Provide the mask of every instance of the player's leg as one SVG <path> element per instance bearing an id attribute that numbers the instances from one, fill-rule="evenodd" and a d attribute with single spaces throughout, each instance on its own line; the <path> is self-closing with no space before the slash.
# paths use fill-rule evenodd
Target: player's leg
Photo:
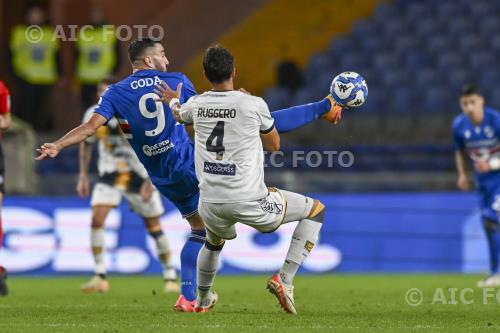
<path id="1" fill-rule="evenodd" d="M 198 256 L 198 271 L 197 275 L 198 285 L 198 295 L 195 310 L 195 312 L 207 312 L 218 302 L 218 295 L 212 289 L 219 264 L 219 257 L 225 241 L 223 239 L 207 230 L 207 239 Z"/>
<path id="2" fill-rule="evenodd" d="M 109 285 L 106 274 L 107 274 L 105 259 L 105 232 L 104 227 L 106 218 L 111 210 L 119 204 L 121 200 L 121 191 L 109 185 L 102 183 L 97 183 L 94 187 L 91 200 L 92 212 L 91 230 L 90 237 L 91 246 L 95 267 L 95 274 L 89 281 L 81 286 L 81 290 L 86 293 L 101 292 L 105 292 L 109 290 Z"/>
<path id="3" fill-rule="evenodd" d="M 296 314 L 293 292 L 293 280 L 298 270 L 311 251 L 317 241 L 321 227 L 323 222 L 325 206 L 319 201 L 296 193 L 278 190 L 274 195 L 270 196 L 270 200 L 275 200 L 279 204 L 281 194 L 285 210 L 282 223 L 286 223 L 294 221 L 299 221 L 293 233 L 289 249 L 284 262 L 279 272 L 270 278 L 268 282 L 268 288 L 278 299 L 284 310 L 289 313 Z"/>
<path id="4" fill-rule="evenodd" d="M 144 222 L 147 227 L 148 233 L 153 238 L 157 250 L 158 256 L 159 261 L 162 267 L 162 274 L 164 282 L 165 282 L 164 291 L 168 293 L 180 291 L 176 269 L 171 265 L 171 261 L 170 248 L 168 240 L 161 227 L 160 218 L 159 216 L 157 217 L 145 217 Z"/>
<path id="5" fill-rule="evenodd" d="M 275 127 L 279 133 L 285 133 L 302 127 L 316 120 L 321 117 L 330 122 L 336 123 L 341 117 L 342 108 L 335 103 L 332 96 L 330 95 L 321 101 L 297 106 L 272 112 L 271 114 L 275 121 Z"/>
<path id="6" fill-rule="evenodd" d="M 215 305 L 218 300 L 218 296 L 212 289 L 219 264 L 219 256 L 226 240 L 236 238 L 236 232 L 233 221 L 237 220 L 236 216 L 232 219 L 228 221 L 228 216 L 232 216 L 234 205 L 227 204 L 199 203 L 199 212 L 205 222 L 207 234 L 205 245 L 201 250 L 198 257 L 198 271 L 197 275 L 198 285 L 198 295 L 195 312 L 206 312 Z M 249 211 L 244 205 L 237 207 L 236 211 L 245 213 Z M 225 210 L 225 206 L 228 210 L 230 213 Z"/>
<path id="7" fill-rule="evenodd" d="M 197 286 L 196 282 L 197 262 L 198 254 L 205 241 L 206 234 L 203 221 L 198 212 L 199 189 L 193 165 L 193 167 L 180 182 L 170 185 L 157 185 L 158 190 L 173 203 L 190 225 L 191 231 L 181 251 L 180 259 L 181 263 L 181 294 L 173 308 L 177 311 L 189 312 L 194 311 L 194 307 L 196 300 L 196 292 Z"/>
<path id="8" fill-rule="evenodd" d="M 175 269 L 170 263 L 170 249 L 168 240 L 161 227 L 160 217 L 164 214 L 164 209 L 159 192 L 154 190 L 149 201 L 143 201 L 139 193 L 124 192 L 126 193 L 124 195 L 133 211 L 134 211 L 142 217 L 149 234 L 153 239 L 155 243 L 159 261 L 162 266 L 163 271 L 162 273 L 165 284 L 164 289 L 165 292 L 178 292 L 180 288 L 177 279 L 177 273 Z"/>
<path id="9" fill-rule="evenodd" d="M 490 275 L 477 283 L 478 287 L 493 287 L 500 286 L 499 262 L 500 250 L 500 226 L 498 217 L 500 212 L 500 196 L 494 188 L 490 188 L 486 189 L 482 189 L 481 198 L 482 219 L 488 245 L 490 268 Z"/>

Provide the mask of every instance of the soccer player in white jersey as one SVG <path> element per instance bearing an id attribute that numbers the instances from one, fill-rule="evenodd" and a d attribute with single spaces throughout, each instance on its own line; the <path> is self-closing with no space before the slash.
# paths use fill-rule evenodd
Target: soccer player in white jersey
<path id="1" fill-rule="evenodd" d="M 97 130 L 96 134 L 80 144 L 80 170 L 77 188 L 77 193 L 84 198 L 89 196 L 89 182 L 88 171 L 91 158 L 93 144 L 98 140 L 98 164 L 99 178 L 92 191 L 91 201 L 92 211 L 91 234 L 91 246 L 95 264 L 95 275 L 86 283 L 81 286 L 81 290 L 86 293 L 105 292 L 109 290 L 109 283 L 106 277 L 105 252 L 105 220 L 111 210 L 120 204 L 123 197 L 127 200 L 130 208 L 142 217 L 148 232 L 155 241 L 158 257 L 163 269 L 164 288 L 165 292 L 179 292 L 176 269 L 170 265 L 170 253 L 168 241 L 161 228 L 160 217 L 165 211 L 158 191 L 152 184 L 146 171 L 136 156 L 132 148 L 124 137 L 116 119 L 112 118 L 107 125 L 101 127 Z M 105 79 L 98 84 L 98 97 L 102 95 L 109 85 L 113 83 L 110 79 Z M 93 116 L 95 105 L 87 109 L 82 122 L 86 122 Z"/>
<path id="2" fill-rule="evenodd" d="M 212 90 L 191 98 L 181 106 L 179 100 L 181 84 L 174 93 L 165 83 L 157 88 L 164 101 L 168 103 L 179 122 L 194 124 L 195 136 L 195 165 L 201 193 L 199 204 L 199 212 L 206 224 L 207 234 L 206 242 L 198 257 L 198 294 L 195 312 L 206 312 L 217 303 L 218 295 L 211 290 L 217 270 L 219 256 L 225 241 L 236 238 L 235 223 L 241 223 L 251 226 L 261 232 L 273 232 L 283 223 L 298 221 L 285 261 L 280 271 L 269 279 L 267 287 L 277 298 L 282 308 L 288 313 L 296 314 L 293 291 L 293 280 L 297 271 L 316 243 L 323 220 L 325 207 L 320 201 L 292 192 L 266 187 L 264 180 L 263 148 L 269 151 L 277 151 L 280 146 L 280 139 L 267 105 L 262 98 L 256 97 L 234 89 L 233 81 L 235 76 L 233 57 L 229 51 L 222 46 L 218 45 L 207 49 L 203 62 L 205 75 L 212 86 Z"/>

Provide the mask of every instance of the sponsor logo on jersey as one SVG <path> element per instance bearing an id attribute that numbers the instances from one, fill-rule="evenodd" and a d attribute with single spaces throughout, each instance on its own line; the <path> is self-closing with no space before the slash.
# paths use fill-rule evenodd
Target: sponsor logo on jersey
<path id="1" fill-rule="evenodd" d="M 206 162 L 205 160 L 204 165 L 204 172 L 207 173 L 219 175 L 223 175 L 234 176 L 236 175 L 236 165 L 232 164 L 215 163 L 211 162 Z"/>
<path id="2" fill-rule="evenodd" d="M 272 202 L 267 201 L 266 198 L 265 198 L 258 201 L 260 205 L 262 210 L 269 213 L 276 214 L 282 214 L 283 210 L 283 204 Z"/>
<path id="3" fill-rule="evenodd" d="M 312 248 L 313 250 L 314 245 L 315 244 L 309 241 L 306 241 L 305 248 L 308 252 L 311 252 Z"/>
<path id="4" fill-rule="evenodd" d="M 198 110 L 197 117 L 212 118 L 235 118 L 236 116 L 236 109 L 209 108 L 201 107 L 199 107 Z"/>
<path id="5" fill-rule="evenodd" d="M 152 146 L 147 145 L 143 145 L 143 151 L 145 155 L 151 157 L 151 156 L 155 156 L 161 154 L 174 147 L 175 145 L 168 140 L 164 140 L 164 141 L 158 143 Z"/>

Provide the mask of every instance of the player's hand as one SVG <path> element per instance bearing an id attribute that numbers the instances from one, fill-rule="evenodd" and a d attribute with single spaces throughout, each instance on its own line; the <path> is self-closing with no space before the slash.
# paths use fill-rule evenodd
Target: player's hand
<path id="1" fill-rule="evenodd" d="M 58 154 L 60 151 L 60 149 L 57 144 L 53 143 L 45 143 L 39 148 L 35 150 L 40 154 L 34 159 L 38 160 L 42 160 L 48 158 L 55 158 Z"/>
<path id="2" fill-rule="evenodd" d="M 89 182 L 87 176 L 80 176 L 78 179 L 76 190 L 78 195 L 82 198 L 85 198 L 89 196 Z"/>
<path id="3" fill-rule="evenodd" d="M 148 202 L 152 197 L 154 190 L 153 186 L 150 180 L 148 179 L 146 179 L 142 184 L 140 190 L 140 195 L 143 202 Z"/>
<path id="4" fill-rule="evenodd" d="M 469 188 L 469 183 L 466 175 L 459 175 L 458 181 L 457 182 L 457 186 L 459 189 L 463 191 L 467 191 Z"/>
<path id="5" fill-rule="evenodd" d="M 481 159 L 482 160 L 478 160 L 474 163 L 474 167 L 475 169 L 478 173 L 482 173 L 489 172 L 491 169 L 487 160 Z"/>
<path id="6" fill-rule="evenodd" d="M 161 81 L 161 83 L 156 85 L 154 91 L 160 98 L 155 101 L 161 101 L 167 104 L 169 104 L 171 100 L 175 98 L 180 99 L 182 88 L 182 83 L 178 83 L 176 91 L 172 90 L 164 81 Z"/>

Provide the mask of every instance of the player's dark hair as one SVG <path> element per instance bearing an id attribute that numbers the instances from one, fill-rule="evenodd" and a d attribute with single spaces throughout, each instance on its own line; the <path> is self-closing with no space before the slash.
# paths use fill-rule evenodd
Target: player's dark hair
<path id="1" fill-rule="evenodd" d="M 131 63 L 133 63 L 137 61 L 137 60 L 141 60 L 145 52 L 148 48 L 156 46 L 154 45 L 161 42 L 160 41 L 151 39 L 149 38 L 145 38 L 143 39 L 137 39 L 135 40 L 129 45 L 128 50 L 128 56 Z"/>
<path id="2" fill-rule="evenodd" d="M 460 97 L 468 96 L 473 95 L 478 95 L 482 96 L 482 93 L 480 89 L 477 85 L 473 84 L 465 84 L 461 89 L 460 93 Z"/>
<path id="3" fill-rule="evenodd" d="M 233 72 L 234 66 L 234 59 L 230 51 L 221 45 L 214 45 L 206 50 L 203 60 L 203 66 L 207 79 L 212 83 L 221 83 L 230 79 Z"/>

